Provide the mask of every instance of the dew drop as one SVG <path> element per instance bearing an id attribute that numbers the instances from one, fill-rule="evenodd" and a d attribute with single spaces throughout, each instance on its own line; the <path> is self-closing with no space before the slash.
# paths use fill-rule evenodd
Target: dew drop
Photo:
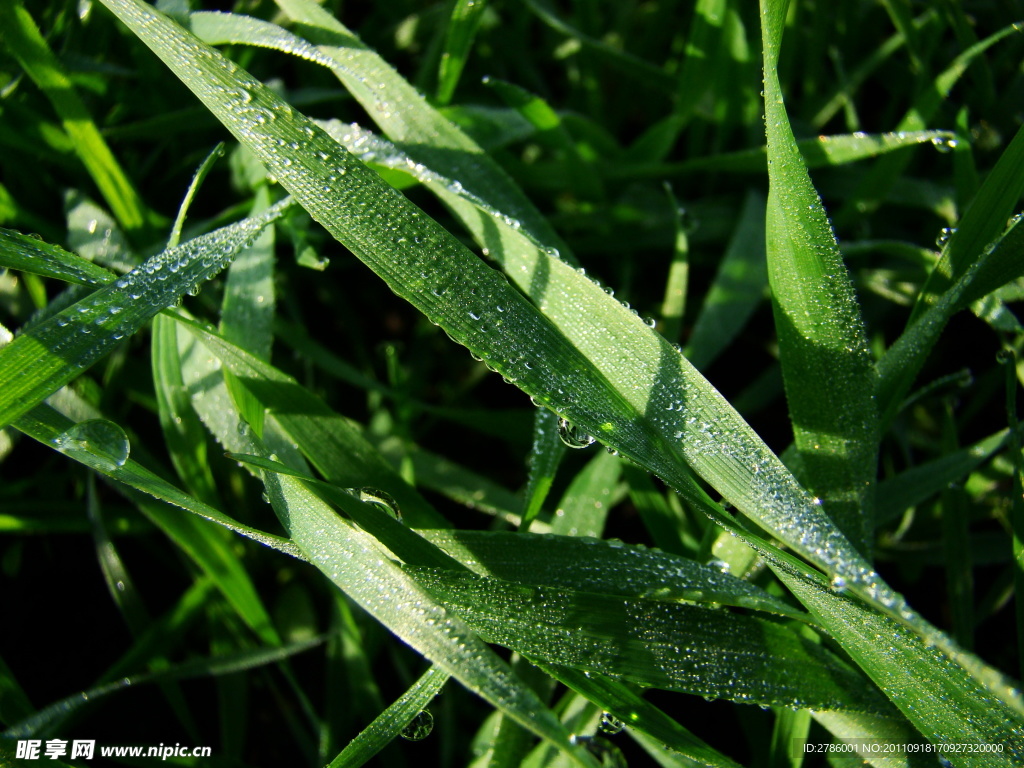
<path id="1" fill-rule="evenodd" d="M 936 136 L 931 139 L 932 145 L 941 153 L 948 153 L 959 147 L 959 141 L 956 137 L 942 136 Z"/>
<path id="2" fill-rule="evenodd" d="M 387 513 L 395 519 L 401 521 L 402 517 L 398 503 L 390 494 L 380 490 L 368 487 L 358 489 L 358 496 L 361 501 L 377 505 L 384 508 Z M 432 725 L 432 716 L 430 719 Z"/>
<path id="3" fill-rule="evenodd" d="M 595 442 L 595 438 L 572 424 L 566 418 L 560 418 L 558 424 L 558 434 L 560 439 L 568 448 L 579 449 L 587 448 Z"/>
<path id="4" fill-rule="evenodd" d="M 123 429 L 115 423 L 102 419 L 93 419 L 81 422 L 71 427 L 53 440 L 52 444 L 65 455 L 82 460 L 105 471 L 113 471 L 125 464 L 129 456 L 130 450 L 129 440 Z"/>
<path id="5" fill-rule="evenodd" d="M 402 738 L 411 741 L 419 741 L 428 737 L 433 729 L 434 719 L 431 713 L 427 708 L 420 712 L 402 729 L 401 734 Z"/>
<path id="6" fill-rule="evenodd" d="M 598 727 L 601 732 L 610 735 L 614 735 L 619 733 L 623 730 L 625 726 L 624 722 L 608 712 L 603 712 L 600 723 Z"/>
<path id="7" fill-rule="evenodd" d="M 952 237 L 956 230 L 952 228 L 943 228 L 940 232 L 936 239 L 935 244 L 938 249 L 943 249 Z"/>
<path id="8" fill-rule="evenodd" d="M 600 765 L 604 768 L 626 768 L 627 764 L 625 757 L 619 748 L 607 739 L 599 736 L 577 736 L 574 743 L 584 748 L 598 759 Z"/>

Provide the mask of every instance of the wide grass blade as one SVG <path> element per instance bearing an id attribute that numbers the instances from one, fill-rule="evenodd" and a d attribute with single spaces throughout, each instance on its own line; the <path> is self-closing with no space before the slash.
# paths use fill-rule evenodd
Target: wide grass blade
<path id="1" fill-rule="evenodd" d="M 284 201 L 258 217 L 246 220 L 201 237 L 157 255 L 130 273 L 99 289 L 81 301 L 15 339 L 0 351 L 0 427 L 8 424 L 93 364 L 160 311 L 216 274 L 291 203 Z"/>
<path id="2" fill-rule="evenodd" d="M 761 0 L 764 49 L 765 120 L 768 140 L 769 192 L 767 211 L 767 245 L 768 267 L 781 360 L 794 436 L 806 484 L 822 499 L 826 511 L 851 540 L 867 552 L 873 531 L 873 486 L 876 473 L 878 416 L 874 401 L 875 376 L 860 309 L 824 209 L 803 164 L 785 110 L 777 71 L 786 3 Z"/>
<path id="3" fill-rule="evenodd" d="M 800 708 L 878 712 L 887 709 L 887 703 L 860 675 L 817 645 L 801 638 L 798 632 L 777 623 L 714 608 L 545 586 L 539 587 L 452 571 L 409 566 L 405 568 L 420 584 L 482 636 L 536 660 L 609 675 L 646 686 L 748 702 Z M 788 673 L 789 664 L 799 664 L 802 674 L 797 678 Z"/>

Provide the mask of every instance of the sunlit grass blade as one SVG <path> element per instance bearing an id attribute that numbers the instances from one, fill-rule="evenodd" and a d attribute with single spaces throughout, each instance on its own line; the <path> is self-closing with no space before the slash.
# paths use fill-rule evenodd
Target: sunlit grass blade
<path id="1" fill-rule="evenodd" d="M 32 79 L 44 92 L 59 116 L 73 147 L 123 228 L 129 233 L 141 231 L 146 225 L 146 209 L 131 183 L 110 150 L 73 85 L 43 37 L 31 16 L 21 3 L 8 0 L 0 4 L 0 38 Z"/>
<path id="2" fill-rule="evenodd" d="M 444 106 L 450 102 L 454 94 L 472 46 L 473 41 L 487 6 L 487 0 L 455 0 L 448 20 L 445 34 L 444 45 L 439 64 L 438 76 L 437 103 Z"/>
<path id="3" fill-rule="evenodd" d="M 887 709 L 885 699 L 857 672 L 784 625 L 746 615 L 696 605 L 617 596 L 552 587 L 537 587 L 455 571 L 405 566 L 414 579 L 485 638 L 541 662 L 560 664 L 586 671 L 598 672 L 647 686 L 745 702 L 784 706 L 876 712 Z M 801 674 L 797 679 L 772 661 L 781 657 L 800 666 Z"/>
<path id="4" fill-rule="evenodd" d="M 432 666 L 397 700 L 383 712 L 363 731 L 329 764 L 329 768 L 356 768 L 363 765 L 375 755 L 388 743 L 404 733 L 414 719 L 426 710 L 427 706 L 441 690 L 451 676 L 436 666 Z"/>
<path id="5" fill-rule="evenodd" d="M 983 685 L 941 651 L 890 618 L 865 608 L 858 601 L 831 593 L 822 585 L 795 577 L 786 572 L 776 571 L 780 577 L 801 599 L 835 637 L 844 639 L 843 647 L 854 660 L 886 693 L 912 723 L 935 745 L 972 744 L 1000 744 L 1000 751 L 972 753 L 968 759 L 951 751 L 945 755 L 954 764 L 977 766 L 1016 766 L 1024 757 L 1024 721 L 1020 712 L 992 695 L 992 687 Z M 879 644 L 878 637 L 890 638 L 889 642 Z M 993 686 L 1002 684 L 993 680 Z"/>
<path id="6" fill-rule="evenodd" d="M 8 424 L 94 363 L 161 310 L 220 271 L 243 248 L 282 212 L 290 202 L 284 201 L 257 218 L 246 220 L 201 237 L 157 255 L 132 272 L 97 290 L 85 299 L 17 338 L 0 351 L 0 426 Z"/>
<path id="7" fill-rule="evenodd" d="M 193 27 L 204 40 L 214 43 L 242 43 L 278 49 L 314 61 L 330 68 L 390 139 L 408 149 L 416 148 L 413 158 L 448 178 L 455 179 L 494 208 L 515 219 L 538 240 L 568 251 L 549 224 L 495 162 L 455 125 L 443 118 L 382 59 L 328 12 L 311 0 L 280 0 L 278 4 L 284 12 L 298 23 L 303 33 L 314 45 L 273 24 L 237 15 L 196 13 L 191 16 Z M 209 21 L 217 24 L 215 31 L 205 26 Z M 375 83 L 386 83 L 387 91 L 383 92 Z"/>
<path id="8" fill-rule="evenodd" d="M 873 529 L 873 486 L 876 473 L 878 417 L 875 401 L 875 375 L 859 305 L 823 206 L 802 163 L 786 113 L 777 71 L 786 3 L 761 0 L 764 51 L 765 116 L 769 166 L 769 192 L 766 223 L 768 270 L 789 411 L 805 482 L 823 501 L 825 510 L 851 540 L 868 552 Z"/>

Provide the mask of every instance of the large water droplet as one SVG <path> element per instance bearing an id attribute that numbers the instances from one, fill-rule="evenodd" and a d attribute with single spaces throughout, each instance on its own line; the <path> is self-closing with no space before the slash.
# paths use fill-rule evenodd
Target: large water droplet
<path id="1" fill-rule="evenodd" d="M 123 429 L 115 423 L 101 419 L 93 419 L 78 423 L 67 430 L 53 440 L 53 445 L 64 454 L 84 461 L 106 471 L 113 471 L 125 464 L 129 456 L 130 450 L 129 440 Z"/>
<path id="2" fill-rule="evenodd" d="M 389 514 L 397 520 L 401 521 L 402 517 L 398 503 L 391 495 L 385 492 L 374 488 L 365 487 L 358 490 L 358 496 L 361 501 L 381 506 Z"/>
<path id="3" fill-rule="evenodd" d="M 558 433 L 561 440 L 567 447 L 575 449 L 582 449 L 591 445 L 595 442 L 595 438 L 572 424 L 566 419 L 560 417 L 558 425 Z"/>
<path id="4" fill-rule="evenodd" d="M 614 735 L 619 733 L 623 730 L 625 726 L 624 722 L 608 712 L 603 712 L 598 728 L 603 733 L 610 735 Z"/>
<path id="5" fill-rule="evenodd" d="M 959 144 L 959 140 L 955 137 L 937 136 L 931 139 L 932 144 L 940 153 L 948 153 L 956 149 Z"/>
<path id="6" fill-rule="evenodd" d="M 943 228 L 937 237 L 935 243 L 936 247 L 940 250 L 944 248 L 956 230 L 952 228 Z"/>
<path id="7" fill-rule="evenodd" d="M 434 719 L 431 713 L 428 709 L 424 709 L 419 713 L 402 729 L 401 734 L 402 738 L 411 741 L 417 741 L 425 739 L 432 731 L 434 723 Z"/>

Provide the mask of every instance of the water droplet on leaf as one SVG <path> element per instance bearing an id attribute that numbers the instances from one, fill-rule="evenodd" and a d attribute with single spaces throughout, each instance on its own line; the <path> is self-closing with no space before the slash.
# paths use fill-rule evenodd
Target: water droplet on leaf
<path id="1" fill-rule="evenodd" d="M 434 719 L 431 713 L 428 709 L 424 709 L 419 713 L 402 729 L 401 734 L 402 738 L 411 741 L 419 741 L 425 739 L 432 731 L 434 723 Z"/>
<path id="2" fill-rule="evenodd" d="M 582 449 L 590 446 L 595 442 L 595 438 L 573 425 L 566 419 L 560 417 L 558 425 L 558 433 L 561 440 L 567 447 L 575 449 Z"/>
<path id="3" fill-rule="evenodd" d="M 129 440 L 123 429 L 115 423 L 102 419 L 94 419 L 77 423 L 53 440 L 53 445 L 64 454 L 97 466 L 105 471 L 112 471 L 124 465 L 129 457 L 130 449 Z"/>
<path id="4" fill-rule="evenodd" d="M 383 491 L 373 488 L 366 487 L 358 489 L 358 496 L 361 501 L 381 506 L 389 514 L 397 520 L 402 521 L 402 516 L 397 501 L 389 494 Z"/>

